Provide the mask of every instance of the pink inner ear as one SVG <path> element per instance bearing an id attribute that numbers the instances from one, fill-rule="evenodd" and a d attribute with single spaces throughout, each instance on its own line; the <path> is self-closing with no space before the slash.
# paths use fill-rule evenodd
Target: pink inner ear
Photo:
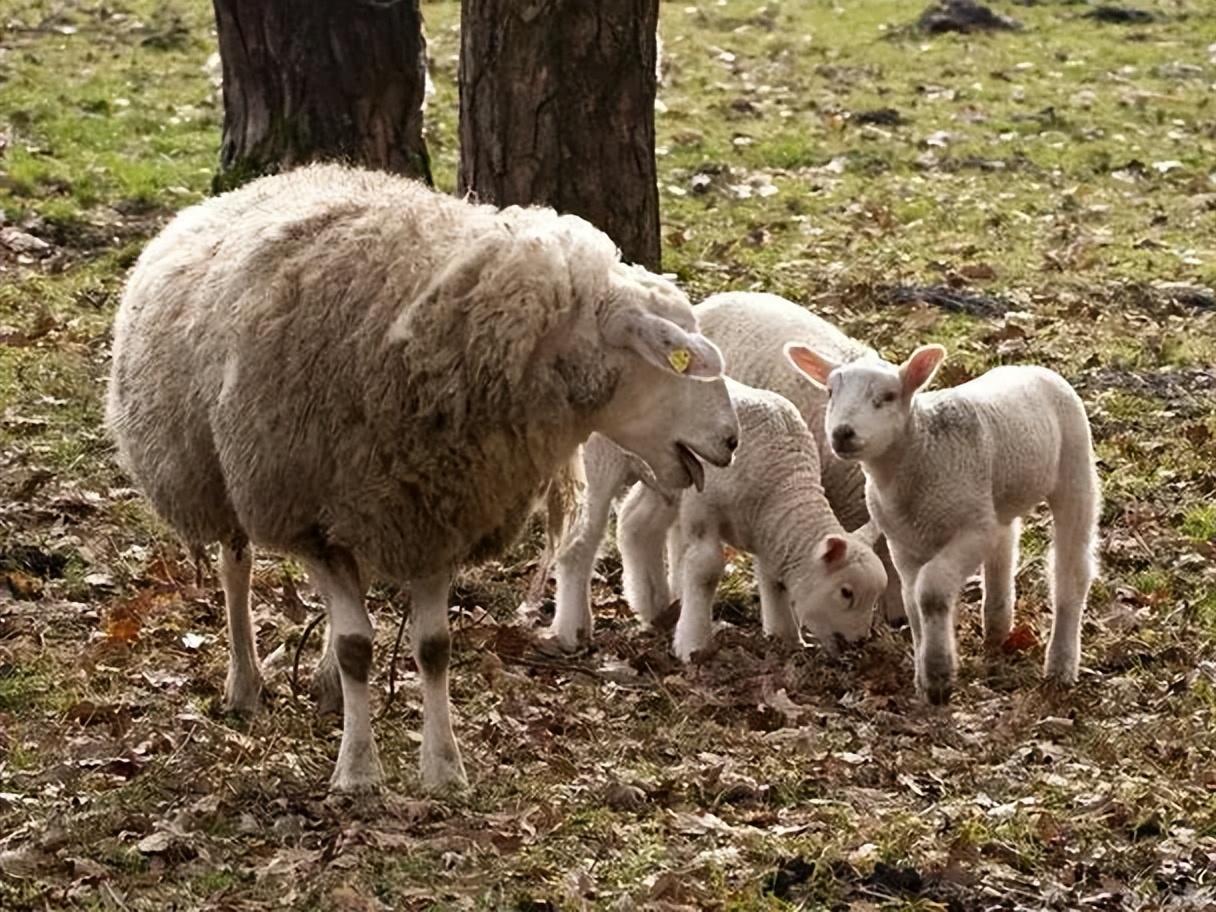
<path id="1" fill-rule="evenodd" d="M 826 384 L 829 375 L 834 366 L 810 349 L 800 345 L 789 345 L 786 351 L 789 358 L 804 374 L 822 384 Z"/>
<path id="2" fill-rule="evenodd" d="M 903 382 L 903 387 L 905 394 L 913 393 L 922 387 L 932 375 L 944 356 L 944 351 L 938 346 L 917 349 L 901 371 Z"/>
<path id="3" fill-rule="evenodd" d="M 823 559 L 826 564 L 833 564 L 843 559 L 847 553 L 847 542 L 845 539 L 835 536 L 827 538 L 823 555 Z"/>

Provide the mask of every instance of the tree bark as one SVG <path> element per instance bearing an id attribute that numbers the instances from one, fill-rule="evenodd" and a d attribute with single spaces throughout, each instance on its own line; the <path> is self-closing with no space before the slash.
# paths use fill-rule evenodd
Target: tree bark
<path id="1" fill-rule="evenodd" d="M 414 176 L 431 183 L 429 159 L 421 128 L 426 66 L 419 0 L 213 0 L 223 72 L 224 121 L 219 170 L 213 185 L 217 191 L 228 189 L 254 176 L 286 169 L 308 161 L 333 160 Z"/>
<path id="2" fill-rule="evenodd" d="M 462 0 L 460 75 L 460 189 L 497 205 L 542 203 L 585 218 L 614 238 L 626 259 L 657 270 L 660 262 L 660 232 L 654 146 L 655 59 L 658 0 Z"/>

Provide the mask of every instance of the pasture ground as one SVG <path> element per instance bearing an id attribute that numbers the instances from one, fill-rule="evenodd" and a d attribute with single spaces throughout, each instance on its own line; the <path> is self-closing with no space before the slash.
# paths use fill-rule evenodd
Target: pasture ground
<path id="1" fill-rule="evenodd" d="M 169 214 L 206 194 L 216 157 L 221 112 L 205 62 L 214 49 L 210 5 L 200 0 L 0 0 L 0 215 L 49 247 L 0 247 L 0 909 L 196 909 L 1095 909 L 1216 909 L 1216 473 L 1216 325 L 1216 9 L 1206 0 L 1136 0 L 1149 22 L 1101 22 L 1083 2 L 999 2 L 1023 29 L 971 35 L 916 33 L 920 4 L 893 0 L 686 0 L 663 3 L 659 143 L 666 265 L 698 295 L 728 288 L 768 289 L 796 298 L 896 357 L 924 339 L 944 342 L 953 353 L 943 382 L 958 382 L 996 363 L 1030 360 L 1058 369 L 1082 391 L 1092 416 L 1105 486 L 1101 549 L 1104 573 L 1090 600 L 1081 684 L 1068 694 L 1041 687 L 1046 525 L 1028 523 L 1020 571 L 1019 634 L 1001 658 L 980 655 L 975 590 L 963 615 L 961 685 L 949 709 L 930 709 L 913 697 L 907 631 L 886 630 L 841 665 L 763 642 L 745 558 L 724 586 L 716 654 L 686 670 L 668 658 L 662 636 L 640 630 L 620 600 L 616 555 L 603 560 L 595 651 L 560 659 L 538 648 L 536 619 L 517 612 L 537 542 L 460 580 L 452 697 L 472 790 L 452 799 L 421 798 L 416 781 L 420 702 L 411 663 L 401 658 L 398 695 L 376 727 L 393 792 L 382 806 L 351 807 L 324 794 L 338 733 L 288 692 L 290 656 L 316 603 L 297 569 L 267 557 L 256 565 L 256 621 L 274 692 L 263 715 L 246 724 L 217 711 L 225 664 L 221 598 L 214 578 L 196 586 L 193 566 L 116 470 L 100 420 L 111 320 L 125 270 Z M 436 90 L 427 113 L 438 183 L 454 186 L 458 3 L 424 2 Z M 384 705 L 398 594 L 380 589 L 377 690 Z"/>

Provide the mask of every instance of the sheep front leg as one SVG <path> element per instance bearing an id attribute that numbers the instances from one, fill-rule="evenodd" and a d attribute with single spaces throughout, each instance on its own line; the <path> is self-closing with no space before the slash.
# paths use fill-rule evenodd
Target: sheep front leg
<path id="1" fill-rule="evenodd" d="M 340 673 L 343 708 L 343 729 L 338 758 L 331 781 L 331 789 L 336 792 L 360 793 L 377 791 L 384 780 L 371 726 L 369 680 L 372 662 L 373 628 L 363 600 L 363 588 L 356 563 L 347 552 L 331 548 L 324 557 L 310 562 L 308 568 L 314 583 L 323 596 L 328 608 L 336 659 Z"/>
<path id="2" fill-rule="evenodd" d="M 219 567 L 226 608 L 229 643 L 229 665 L 225 687 L 223 707 L 226 711 L 246 715 L 251 714 L 258 709 L 262 685 L 250 608 L 250 596 L 252 565 L 252 550 L 245 536 L 237 535 L 221 546 Z"/>
<path id="3" fill-rule="evenodd" d="M 423 694 L 423 736 L 420 759 L 421 778 L 424 789 L 434 792 L 467 785 L 467 779 L 451 723 L 448 678 L 451 649 L 451 639 L 448 620 L 448 600 L 451 574 L 444 573 L 413 582 L 411 587 L 412 597 L 411 636 L 415 660 L 420 672 Z"/>
<path id="4" fill-rule="evenodd" d="M 603 539 L 610 512 L 613 492 L 612 486 L 593 484 L 590 478 L 588 489 L 572 535 L 563 545 L 557 559 L 556 594 L 556 610 L 550 633 L 564 650 L 573 651 L 591 640 L 594 622 L 591 606 L 591 580 L 599 547 Z"/>
<path id="5" fill-rule="evenodd" d="M 790 645 L 804 645 L 800 630 L 800 626 L 794 614 L 787 589 L 783 582 L 769 573 L 761 563 L 757 561 L 755 568 L 760 597 L 761 616 L 764 633 Z"/>
<path id="6" fill-rule="evenodd" d="M 948 702 L 954 686 L 958 660 L 955 632 L 954 606 L 958 592 L 967 578 L 981 563 L 992 541 L 991 531 L 985 528 L 960 533 L 922 567 L 916 578 L 913 594 L 920 628 L 918 648 L 916 654 L 917 688 L 931 703 L 940 705 Z"/>
<path id="7" fill-rule="evenodd" d="M 725 566 L 720 543 L 716 535 L 688 535 L 683 560 L 682 604 L 674 635 L 673 651 L 682 662 L 689 662 L 694 654 L 708 646 L 712 629 L 712 608 L 714 596 Z"/>
<path id="8" fill-rule="evenodd" d="M 678 507 L 669 503 L 662 495 L 638 483 L 625 500 L 618 514 L 618 547 L 621 553 L 623 584 L 627 603 L 646 625 L 652 624 L 669 606 L 671 599 L 664 564 L 664 554 L 667 531 L 676 518 Z"/>

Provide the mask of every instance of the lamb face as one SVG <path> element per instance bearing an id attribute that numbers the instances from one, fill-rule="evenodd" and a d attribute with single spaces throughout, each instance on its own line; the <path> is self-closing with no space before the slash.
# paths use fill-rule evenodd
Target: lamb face
<path id="1" fill-rule="evenodd" d="M 717 347 L 697 331 L 695 318 L 686 298 L 674 286 L 648 273 L 639 281 L 636 274 L 627 274 L 611 288 L 610 299 L 599 311 L 600 334 L 619 379 L 611 400 L 594 418 L 594 429 L 648 464 L 659 487 L 672 491 L 694 485 L 700 490 L 704 485 L 703 460 L 721 468 L 729 465 L 738 442 L 738 420 L 722 375 L 725 364 Z"/>
<path id="2" fill-rule="evenodd" d="M 803 562 L 789 580 L 791 606 L 800 625 L 812 633 L 828 653 L 835 654 L 845 645 L 861 641 L 869 635 L 876 605 L 887 585 L 887 576 L 881 561 L 869 547 L 854 535 L 829 535 L 814 545 L 810 562 Z"/>
<path id="3" fill-rule="evenodd" d="M 786 346 L 787 358 L 809 380 L 827 391 L 829 399 L 825 417 L 825 432 L 834 453 L 843 460 L 872 460 L 885 454 L 905 433 L 912 410 L 912 396 L 932 377 L 945 353 L 939 346 L 927 346 L 899 367 L 876 357 L 867 357 L 854 362 L 839 364 L 803 345 L 791 343 Z"/>

